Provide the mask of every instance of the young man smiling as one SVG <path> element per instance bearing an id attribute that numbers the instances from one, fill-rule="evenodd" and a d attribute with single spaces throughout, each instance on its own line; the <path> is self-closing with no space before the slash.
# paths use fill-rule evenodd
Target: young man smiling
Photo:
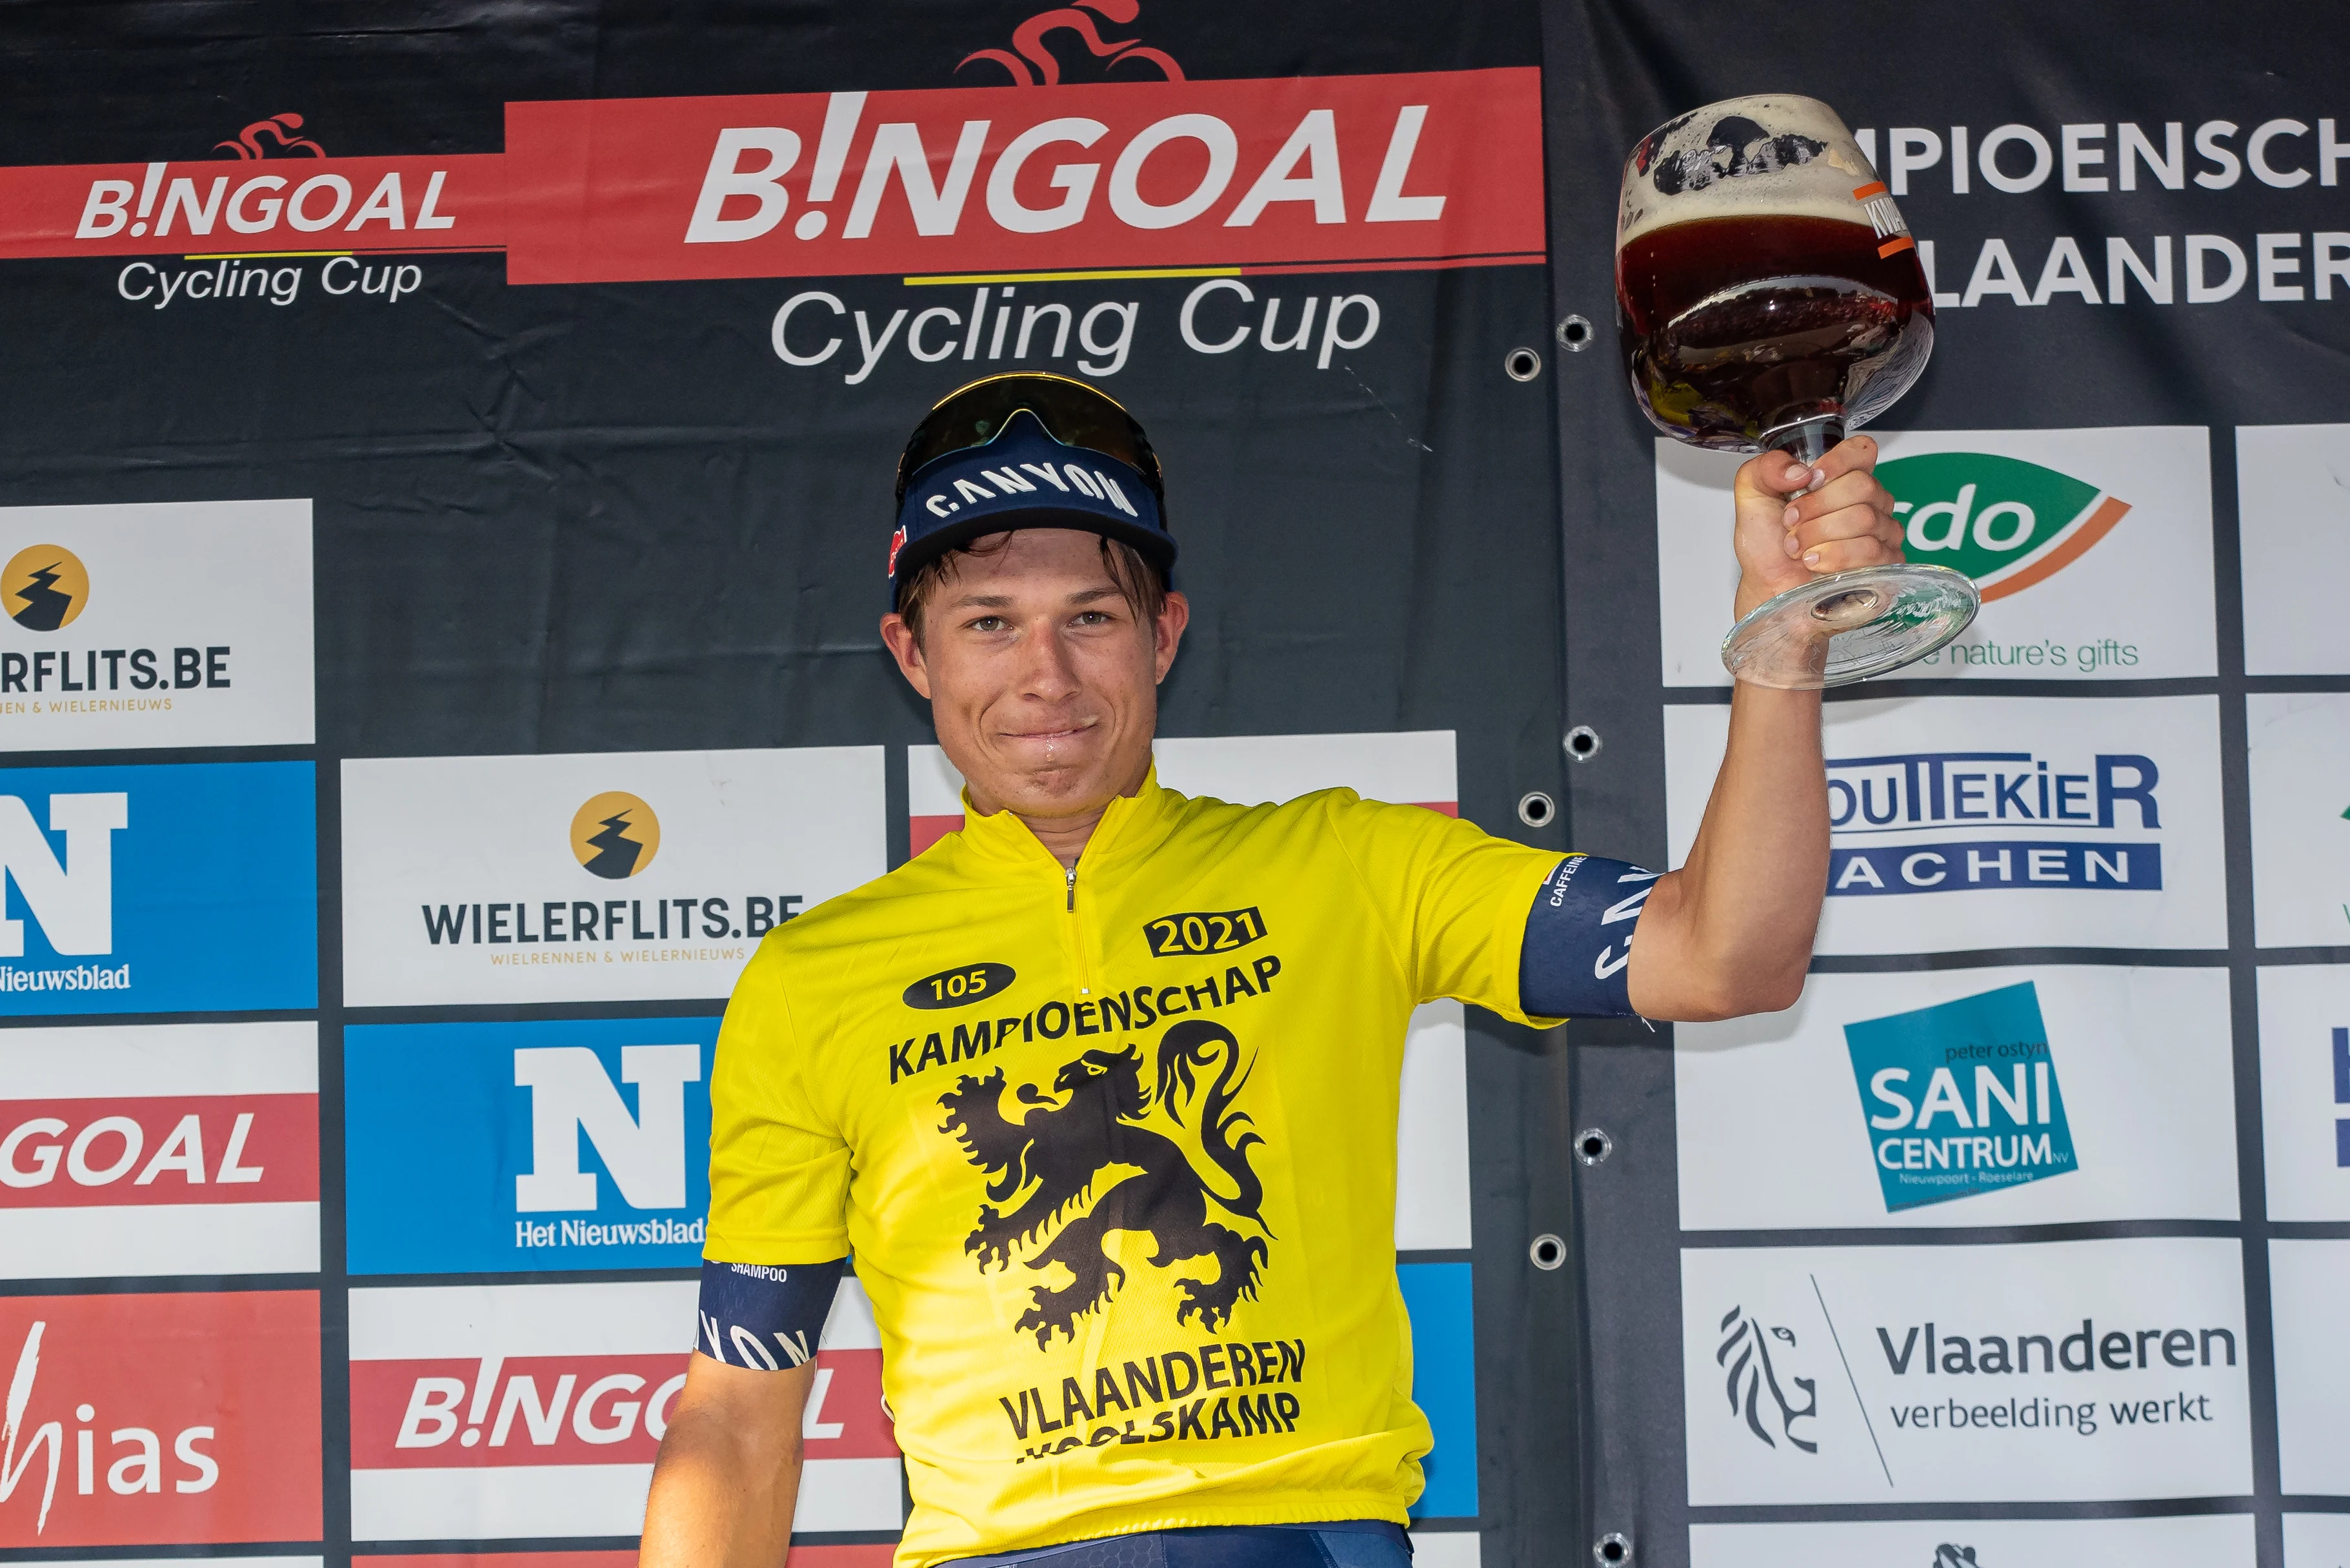
<path id="1" fill-rule="evenodd" d="M 1430 1427 L 1410 1401 L 1409 1346 L 1392 1248 L 1399 1081 L 1407 1018 L 1421 1002 L 1451 996 L 1537 1025 L 1570 1015 L 1703 1020 L 1791 1006 L 1801 990 L 1827 876 L 1828 834 L 1818 694 L 1737 686 L 1722 770 L 1686 864 L 1661 877 L 1617 861 L 1535 851 L 1429 811 L 1327 791 L 1278 806 L 1237 807 L 1163 789 L 1151 769 L 1157 694 L 1188 626 L 1151 447 L 1125 410 L 1081 383 L 1027 374 L 974 383 L 932 410 L 902 459 L 885 640 L 966 783 L 966 826 L 902 867 L 766 937 L 729 1004 L 713 1082 L 712 1198 L 697 1345 L 655 1468 L 642 1554 L 650 1568 L 776 1568 L 789 1541 L 814 1345 L 850 1252 L 882 1336 L 886 1391 L 913 1500 L 899 1568 L 1048 1560 L 1057 1568 L 1401 1568 Z M 1739 471 L 1734 521 L 1739 614 L 1813 574 L 1898 560 L 1900 535 L 1864 437 L 1807 467 L 1768 454 Z"/>

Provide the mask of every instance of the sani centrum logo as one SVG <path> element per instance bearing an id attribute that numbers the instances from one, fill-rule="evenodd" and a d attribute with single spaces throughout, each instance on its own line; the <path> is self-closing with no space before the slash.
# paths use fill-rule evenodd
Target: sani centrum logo
<path id="1" fill-rule="evenodd" d="M 29 631 L 45 632 L 59 630 L 79 616 L 89 597 L 88 574 L 80 559 L 63 546 L 40 543 L 16 552 L 0 572 L 0 601 L 12 621 Z"/>
<path id="2" fill-rule="evenodd" d="M 641 799 L 626 792 L 613 791 L 596 794 L 579 807 L 570 826 L 571 852 L 584 868 L 600 877 L 618 880 L 639 875 L 650 867 L 660 847 L 660 821 L 650 806 Z"/>
<path id="3" fill-rule="evenodd" d="M 1877 478 L 1896 498 L 1895 514 L 1906 525 L 1905 547 L 1909 559 L 1953 567 L 1975 581 L 1986 604 L 2020 592 L 2054 576 L 2087 553 L 2131 511 L 2130 504 L 2088 483 L 2040 464 L 1989 452 L 1942 452 L 1892 459 L 1878 465 Z"/>

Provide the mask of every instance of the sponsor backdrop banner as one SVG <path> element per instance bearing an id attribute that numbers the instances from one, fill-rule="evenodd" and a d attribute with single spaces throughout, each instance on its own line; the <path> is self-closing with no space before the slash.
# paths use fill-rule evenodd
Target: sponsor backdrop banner
<path id="1" fill-rule="evenodd" d="M 1717 659 L 1735 566 L 1722 521 L 1738 460 L 1663 441 L 1628 399 L 1612 330 L 1613 192 L 1626 150 L 1668 118 L 1742 93 L 1803 92 L 1835 106 L 1914 234 L 1936 307 L 1933 362 L 1873 434 L 1909 556 L 1964 571 L 1985 601 L 1975 625 L 1931 659 L 1826 704 L 1833 864 L 1807 992 L 1783 1014 L 1670 1029 L 1569 1025 L 1569 1103 L 1611 1152 L 1575 1174 L 1589 1439 L 1575 1451 L 1586 1542 L 1663 1565 L 1814 1563 L 1988 1568 L 2042 1563 L 2339 1564 L 2350 1544 L 2339 1305 L 2350 1266 L 2350 636 L 2340 603 L 2350 571 L 2350 228 L 2340 213 L 2350 109 L 2337 89 L 2350 28 L 2290 7 L 1836 5 L 1734 27 L 1654 0 L 1550 0 L 1543 15 L 1554 318 L 1591 347 L 1556 357 L 1569 723 L 1590 725 L 1603 743 L 1568 774 L 1575 839 L 1678 861 L 1692 839 L 1725 738 L 1730 690 Z"/>
<path id="2" fill-rule="evenodd" d="M 723 1003 L 760 940 L 960 826 L 959 784 L 880 645 L 895 458 L 920 413 L 962 382 L 1015 368 L 1087 377 L 1132 406 L 1159 447 L 1197 630 L 1161 696 L 1170 784 L 1250 802 L 1348 786 L 1564 850 L 1561 637 L 1541 18 L 1534 0 L 1457 12 L 962 0 L 889 13 L 759 5 L 731 18 L 618 18 L 559 0 L 499 0 L 454 34 L 413 7 L 348 26 L 233 6 L 234 18 L 114 6 L 21 16 L 0 31 L 0 334 L 7 338 L 0 615 L 0 1545 L 16 1554 L 572 1568 L 631 1562 L 650 1471 L 695 1336 L 714 1047 Z M 1528 1238 L 1567 1231 L 1563 1043 L 1439 1001 L 1409 1026 L 1399 1140 L 1396 1265 L 1412 1324 L 1412 1388 L 1437 1434 L 1414 1528 L 1432 1568 L 1530 1561 L 1583 1529 L 1568 1473 L 1582 1407 L 1573 1272 L 1536 1269 Z M 908 1509 L 873 1320 L 852 1274 L 816 1348 L 797 1568 L 879 1568 Z"/>
<path id="3" fill-rule="evenodd" d="M 879 646 L 893 462 L 920 410 L 967 379 L 1017 368 L 1087 377 L 1132 405 L 1161 452 L 1193 630 L 1161 694 L 1165 782 L 1246 802 L 1338 786 L 1659 867 L 1686 851 L 1724 742 L 1730 460 L 1663 442 L 1632 407 L 1612 337 L 1612 236 L 1622 155 L 1667 117 L 1742 92 L 1805 91 L 1838 108 L 1916 235 L 1938 311 L 1935 361 L 1877 434 L 1909 552 L 1973 576 L 1984 615 L 1933 661 L 1828 704 L 1833 867 L 1810 988 L 1785 1013 L 1714 1024 L 1520 1030 L 1451 1002 L 1421 1009 L 1408 1038 L 1394 1245 L 1434 1448 L 1414 1534 L 1430 1568 L 1549 1563 L 2340 1563 L 2350 1543 L 2339 1304 L 2350 1274 L 2350 350 L 2349 28 L 2303 9 L 1840 4 L 1731 27 L 1651 0 L 1492 0 L 1465 7 L 955 0 L 633 15 L 556 0 L 325 19 L 235 1 L 201 12 L 109 3 L 17 10 L 0 32 L 0 1546 L 21 1560 L 623 1568 L 690 1345 L 718 1017 L 763 937 L 957 830 L 961 784 Z M 869 1309 L 851 1276 L 816 1348 L 797 1568 L 879 1568 L 908 1505 Z"/>

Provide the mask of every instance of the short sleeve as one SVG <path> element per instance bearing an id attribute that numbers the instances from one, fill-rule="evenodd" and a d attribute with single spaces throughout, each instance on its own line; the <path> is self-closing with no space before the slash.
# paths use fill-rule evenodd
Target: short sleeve
<path id="1" fill-rule="evenodd" d="M 1560 1021 L 1528 1015 L 1520 1003 L 1520 964 L 1527 918 L 1540 887 L 1563 856 L 1559 850 L 1537 850 L 1489 834 L 1473 825 L 1423 807 L 1365 802 L 1342 790 L 1327 797 L 1333 826 L 1367 887 L 1375 906 L 1389 921 L 1419 1001 L 1453 998 L 1486 1008 L 1513 1021 L 1545 1028 Z"/>
<path id="2" fill-rule="evenodd" d="M 776 943 L 763 944 L 734 989 L 720 1031 L 712 1085 L 711 1199 L 704 1256 L 714 1262 L 777 1265 L 817 1263 L 843 1257 L 850 1251 L 846 1222 L 850 1150 L 839 1134 L 816 1108 L 807 1091 L 808 1046 L 795 1032 L 786 1000 L 785 966 Z"/>

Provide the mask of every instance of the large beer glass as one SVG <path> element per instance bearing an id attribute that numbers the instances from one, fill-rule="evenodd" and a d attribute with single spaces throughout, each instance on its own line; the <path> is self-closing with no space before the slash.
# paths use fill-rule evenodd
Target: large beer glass
<path id="1" fill-rule="evenodd" d="M 1932 349 L 1931 295 L 1913 242 L 1889 194 L 1834 110 L 1811 98 L 1765 94 L 1713 104 L 1668 121 L 1636 146 L 1623 171 L 1617 249 L 1617 324 L 1632 389 L 1649 419 L 1669 436 L 1705 449 L 1748 452 L 1779 449 L 1809 464 L 1888 407 L 1918 379 Z M 1947 566 L 1903 564 L 1824 575 L 1759 607 L 1733 627 L 1722 643 L 1722 661 L 1736 678 L 1764 686 L 1805 689 L 1855 682 L 1913 662 L 1960 634 L 1981 604 L 1970 579 Z"/>

